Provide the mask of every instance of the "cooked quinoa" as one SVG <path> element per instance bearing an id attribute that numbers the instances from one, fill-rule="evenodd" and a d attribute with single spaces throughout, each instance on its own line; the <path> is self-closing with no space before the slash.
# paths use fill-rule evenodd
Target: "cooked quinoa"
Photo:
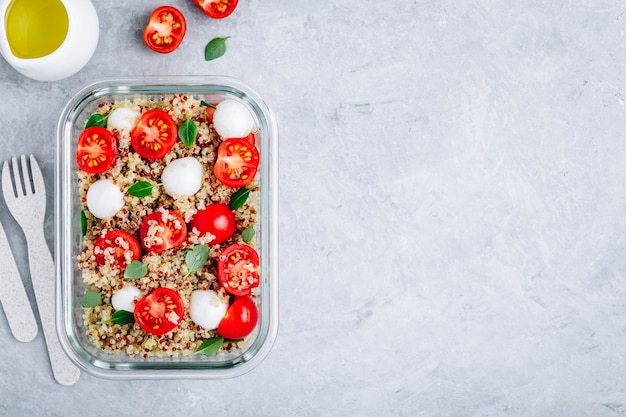
<path id="1" fill-rule="evenodd" d="M 193 322 L 189 314 L 191 293 L 195 290 L 213 290 L 226 301 L 231 296 L 221 287 L 217 278 L 217 257 L 226 246 L 243 241 L 240 232 L 255 225 L 257 220 L 258 194 L 255 187 L 246 203 L 234 212 L 237 223 L 235 234 L 228 242 L 209 246 L 209 260 L 200 271 L 189 273 L 185 260 L 186 251 L 197 244 L 207 243 L 213 236 L 200 236 L 196 229 L 188 229 L 188 237 L 181 246 L 156 254 L 142 249 L 140 260 L 147 266 L 147 275 L 138 279 L 126 279 L 110 253 L 103 254 L 108 260 L 104 266 L 97 263 L 94 248 L 95 239 L 112 229 L 121 229 L 138 238 L 143 217 L 157 210 L 167 209 L 176 210 L 188 224 L 196 212 L 212 203 L 228 203 L 236 189 L 222 185 L 215 177 L 213 169 L 221 139 L 205 117 L 205 107 L 198 98 L 180 94 L 156 99 L 135 99 L 101 104 L 97 111 L 105 116 L 117 107 L 127 107 L 143 113 L 151 109 L 162 109 L 171 115 L 178 126 L 188 119 L 195 122 L 198 132 L 195 144 L 190 150 L 179 140 L 163 159 L 151 161 L 142 158 L 130 147 L 130 131 L 111 130 L 117 140 L 118 156 L 114 166 L 104 174 L 89 174 L 77 169 L 77 184 L 88 226 L 82 242 L 82 250 L 77 260 L 85 286 L 84 291 L 100 292 L 102 299 L 101 305 L 84 309 L 83 317 L 88 337 L 96 347 L 108 352 L 147 358 L 151 356 L 175 356 L 195 353 L 202 342 L 217 335 L 215 330 L 206 330 Z M 144 295 L 161 286 L 179 291 L 184 303 L 184 316 L 176 328 L 162 336 L 156 336 L 146 332 L 136 323 L 118 325 L 109 321 L 115 312 L 111 304 L 111 294 L 129 284 L 134 285 Z M 191 197 L 171 198 L 159 184 L 162 171 L 170 161 L 189 156 L 195 157 L 204 167 L 201 189 Z M 99 219 L 89 213 L 86 203 L 87 190 L 97 179 L 111 179 L 124 193 L 125 206 L 111 218 Z M 125 191 L 141 180 L 155 184 L 150 195 L 142 198 L 132 196 Z M 220 353 L 243 346 L 244 341 L 223 343 Z M 131 252 L 125 251 L 126 260 L 130 262 Z M 252 297 L 256 299 L 258 288 L 253 290 Z"/>

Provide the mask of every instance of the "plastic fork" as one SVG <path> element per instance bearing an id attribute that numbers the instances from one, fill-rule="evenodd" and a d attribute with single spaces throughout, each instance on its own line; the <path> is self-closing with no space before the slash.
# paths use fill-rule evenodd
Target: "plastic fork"
<path id="1" fill-rule="evenodd" d="M 4 311 L 11 331 L 13 335 L 18 341 L 25 342 L 33 340 L 38 332 L 38 326 L 25 289 L 22 281 L 5 232 L 0 223 L 0 266 L 0 302 Z"/>
<path id="2" fill-rule="evenodd" d="M 54 377 L 61 385 L 72 385 L 77 381 L 80 375 L 80 370 L 69 359 L 63 351 L 56 332 L 55 321 L 55 269 L 53 260 L 44 235 L 44 222 L 46 207 L 46 192 L 42 174 L 35 158 L 31 154 L 28 165 L 26 155 L 21 155 L 19 166 L 17 158 L 13 157 L 10 164 L 5 160 L 2 172 L 2 184 L 3 194 L 8 208 L 12 215 L 23 230 L 26 237 L 30 272 L 46 344 Z"/>

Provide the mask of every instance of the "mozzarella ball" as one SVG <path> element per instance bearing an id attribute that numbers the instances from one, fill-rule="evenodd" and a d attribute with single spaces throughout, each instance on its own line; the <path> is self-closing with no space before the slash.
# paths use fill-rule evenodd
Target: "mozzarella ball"
<path id="1" fill-rule="evenodd" d="M 208 330 L 216 329 L 226 313 L 228 306 L 228 302 L 218 296 L 217 292 L 210 290 L 196 290 L 192 292 L 190 304 L 190 317 L 196 324 Z"/>
<path id="2" fill-rule="evenodd" d="M 164 169 L 161 177 L 161 181 L 167 194 L 175 198 L 183 196 L 190 196 L 194 194 L 200 189 L 202 184 L 203 168 L 201 163 L 193 157 L 186 157 L 174 160 L 168 165 Z"/>
<path id="3" fill-rule="evenodd" d="M 87 191 L 87 208 L 94 216 L 100 219 L 108 218 L 114 216 L 124 205 L 124 195 L 118 186 L 114 184 L 112 180 L 108 179 L 100 179 L 93 183 Z"/>
<path id="4" fill-rule="evenodd" d="M 252 115 L 247 107 L 242 103 L 233 99 L 228 99 L 219 103 L 216 107 L 213 117 L 213 121 L 214 127 L 218 134 L 223 138 L 242 138 L 247 136 L 255 129 L 255 123 Z"/>
<path id="5" fill-rule="evenodd" d="M 137 123 L 140 117 L 140 113 L 137 111 L 129 108 L 121 107 L 113 110 L 108 117 L 107 122 L 107 127 L 111 130 L 115 129 L 119 131 L 130 131 Z"/>
<path id="6" fill-rule="evenodd" d="M 126 285 L 121 290 L 115 291 L 111 297 L 111 304 L 115 310 L 123 310 L 133 312 L 135 304 L 134 301 L 139 298 L 141 294 L 140 290 L 135 287 L 131 285 Z"/>

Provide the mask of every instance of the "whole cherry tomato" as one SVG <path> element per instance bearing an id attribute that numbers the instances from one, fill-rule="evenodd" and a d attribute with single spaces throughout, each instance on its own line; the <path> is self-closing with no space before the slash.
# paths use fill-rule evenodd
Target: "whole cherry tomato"
<path id="1" fill-rule="evenodd" d="M 210 233 L 215 236 L 208 244 L 219 244 L 224 242 L 232 237 L 236 229 L 236 221 L 234 213 L 227 205 L 219 203 L 209 204 L 205 209 L 199 210 L 193 217 L 190 224 L 191 229 L 196 228 L 202 234 Z"/>
<path id="2" fill-rule="evenodd" d="M 252 298 L 248 296 L 237 297 L 227 310 L 225 315 L 220 322 L 217 329 L 217 333 L 226 339 L 234 340 L 242 338 L 249 335 L 254 329 L 258 320 L 258 310 Z"/>

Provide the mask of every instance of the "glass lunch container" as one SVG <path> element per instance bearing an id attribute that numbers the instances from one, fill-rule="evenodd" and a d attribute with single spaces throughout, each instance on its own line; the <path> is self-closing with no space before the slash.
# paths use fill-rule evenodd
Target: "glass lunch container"
<path id="1" fill-rule="evenodd" d="M 275 119 L 269 108 L 256 92 L 240 81 L 224 76 L 177 76 L 173 77 L 155 77 L 104 79 L 84 87 L 73 96 L 62 111 L 57 128 L 57 140 L 55 182 L 55 216 L 56 314 L 57 332 L 63 348 L 72 361 L 85 371 L 98 377 L 135 379 L 144 378 L 213 379 L 233 377 L 246 373 L 260 363 L 270 351 L 278 330 L 277 156 L 278 134 Z M 256 146 L 259 152 L 259 164 L 254 183 L 257 187 L 255 232 L 250 243 L 258 253 L 260 283 L 253 296 L 258 312 L 258 322 L 253 332 L 234 348 L 209 356 L 201 354 L 179 354 L 171 356 L 147 356 L 108 352 L 94 345 L 88 334 L 84 318 L 83 298 L 87 290 L 78 262 L 83 247 L 84 213 L 78 182 L 79 171 L 76 160 L 77 140 L 88 120 L 100 107 L 111 103 L 144 99 L 156 101 L 175 95 L 184 95 L 210 103 L 218 103 L 227 99 L 233 99 L 245 105 L 253 116 L 256 127 Z"/>

